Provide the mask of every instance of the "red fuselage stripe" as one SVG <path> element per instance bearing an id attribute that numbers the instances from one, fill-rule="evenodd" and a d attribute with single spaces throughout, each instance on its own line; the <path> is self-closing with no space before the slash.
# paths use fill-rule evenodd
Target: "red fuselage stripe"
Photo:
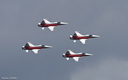
<path id="1" fill-rule="evenodd" d="M 67 57 L 82 57 L 82 55 L 64 55 Z"/>
<path id="2" fill-rule="evenodd" d="M 71 37 L 74 39 L 89 39 L 89 37 Z"/>
<path id="3" fill-rule="evenodd" d="M 42 47 L 25 47 L 25 49 L 29 50 L 36 49 L 42 49 Z"/>
<path id="4" fill-rule="evenodd" d="M 54 26 L 57 26 L 59 24 L 41 24 L 42 27 Z"/>

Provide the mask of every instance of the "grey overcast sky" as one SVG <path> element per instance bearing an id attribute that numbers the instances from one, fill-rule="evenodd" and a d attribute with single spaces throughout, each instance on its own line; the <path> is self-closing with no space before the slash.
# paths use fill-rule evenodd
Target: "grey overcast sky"
<path id="1" fill-rule="evenodd" d="M 128 80 L 128 70 L 127 72 L 128 64 L 128 33 L 128 0 L 0 0 L 0 59 L 0 79 L 3 77 L 17 77 L 17 80 Z M 102 37 L 94 39 L 89 39 L 85 45 L 78 41 L 75 43 L 69 39 L 69 35 L 73 35 L 74 31 L 78 31 L 83 34 L 96 34 Z M 42 21 L 45 17 L 50 21 L 61 21 L 68 22 L 68 25 L 60 26 L 55 27 L 55 31 L 53 32 L 46 28 L 43 30 L 37 26 L 37 23 Z M 28 41 L 34 44 L 44 44 L 49 45 L 54 47 L 52 48 L 39 50 L 39 54 L 35 55 L 31 50 L 28 54 L 20 48 Z M 93 56 L 79 58 L 81 60 L 77 63 L 72 59 L 68 61 L 61 55 L 70 49 L 75 52 L 87 52 L 93 54 Z"/>

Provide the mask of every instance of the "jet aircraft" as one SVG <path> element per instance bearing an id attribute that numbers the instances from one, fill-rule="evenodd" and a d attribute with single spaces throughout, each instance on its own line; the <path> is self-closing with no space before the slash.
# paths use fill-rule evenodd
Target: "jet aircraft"
<path id="1" fill-rule="evenodd" d="M 70 39 L 75 41 L 73 42 L 76 42 L 76 40 L 79 40 L 83 43 L 81 44 L 85 44 L 86 40 L 90 38 L 97 38 L 101 36 L 95 35 L 88 35 L 90 34 L 84 35 L 81 34 L 77 31 L 75 31 L 74 35 L 70 35 Z"/>
<path id="2" fill-rule="evenodd" d="M 79 52 L 81 53 L 75 53 L 70 50 L 68 50 L 64 55 L 63 53 L 63 57 L 67 59 L 68 61 L 70 57 L 71 58 L 72 58 L 77 62 L 80 60 L 78 59 L 84 56 L 90 56 L 94 54 L 84 53 Z"/>
<path id="3" fill-rule="evenodd" d="M 46 19 L 42 19 L 44 20 L 40 23 L 38 23 L 38 26 L 43 28 L 41 29 L 44 30 L 44 27 L 48 27 L 51 31 L 54 31 L 54 27 L 60 25 L 65 25 L 69 23 L 63 22 L 50 22 Z"/>
<path id="4" fill-rule="evenodd" d="M 27 42 L 25 46 L 21 46 L 23 47 L 21 48 L 27 52 L 30 50 L 31 50 L 36 54 L 38 54 L 38 50 L 45 48 L 51 48 L 53 46 L 41 45 L 33 45 L 32 43 L 28 42 Z"/>

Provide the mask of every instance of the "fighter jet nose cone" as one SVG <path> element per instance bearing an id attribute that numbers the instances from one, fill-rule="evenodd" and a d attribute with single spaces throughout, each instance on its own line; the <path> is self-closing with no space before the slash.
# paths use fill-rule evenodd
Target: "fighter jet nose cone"
<path id="1" fill-rule="evenodd" d="M 92 56 L 94 54 L 87 53 L 84 55 L 88 56 Z"/>
<path id="2" fill-rule="evenodd" d="M 98 35 L 93 35 L 93 37 L 97 38 L 101 36 Z"/>
<path id="3" fill-rule="evenodd" d="M 49 48 L 54 48 L 51 46 L 49 46 Z"/>
<path id="4" fill-rule="evenodd" d="M 45 48 L 52 48 L 52 46 L 49 46 L 45 45 Z"/>
<path id="5" fill-rule="evenodd" d="M 61 22 L 61 24 L 65 24 L 63 25 L 69 24 L 65 22 Z"/>
<path id="6" fill-rule="evenodd" d="M 93 56 L 93 54 L 89 54 L 92 56 Z"/>
<path id="7" fill-rule="evenodd" d="M 69 24 L 67 23 L 66 23 L 64 24 Z"/>
<path id="8" fill-rule="evenodd" d="M 98 34 L 97 37 L 100 37 Z"/>

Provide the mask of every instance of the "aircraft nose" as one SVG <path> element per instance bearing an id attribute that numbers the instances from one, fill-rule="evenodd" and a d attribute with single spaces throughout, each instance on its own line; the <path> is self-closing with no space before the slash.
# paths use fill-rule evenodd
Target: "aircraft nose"
<path id="1" fill-rule="evenodd" d="M 61 24 L 65 24 L 63 25 L 69 24 L 65 22 L 61 22 Z"/>
<path id="2" fill-rule="evenodd" d="M 93 37 L 97 38 L 101 36 L 98 35 L 93 35 Z"/>
<path id="3" fill-rule="evenodd" d="M 52 46 L 45 45 L 45 48 L 52 48 Z"/>
<path id="4" fill-rule="evenodd" d="M 87 56 L 90 56 L 94 54 L 86 53 L 84 54 Z"/>

